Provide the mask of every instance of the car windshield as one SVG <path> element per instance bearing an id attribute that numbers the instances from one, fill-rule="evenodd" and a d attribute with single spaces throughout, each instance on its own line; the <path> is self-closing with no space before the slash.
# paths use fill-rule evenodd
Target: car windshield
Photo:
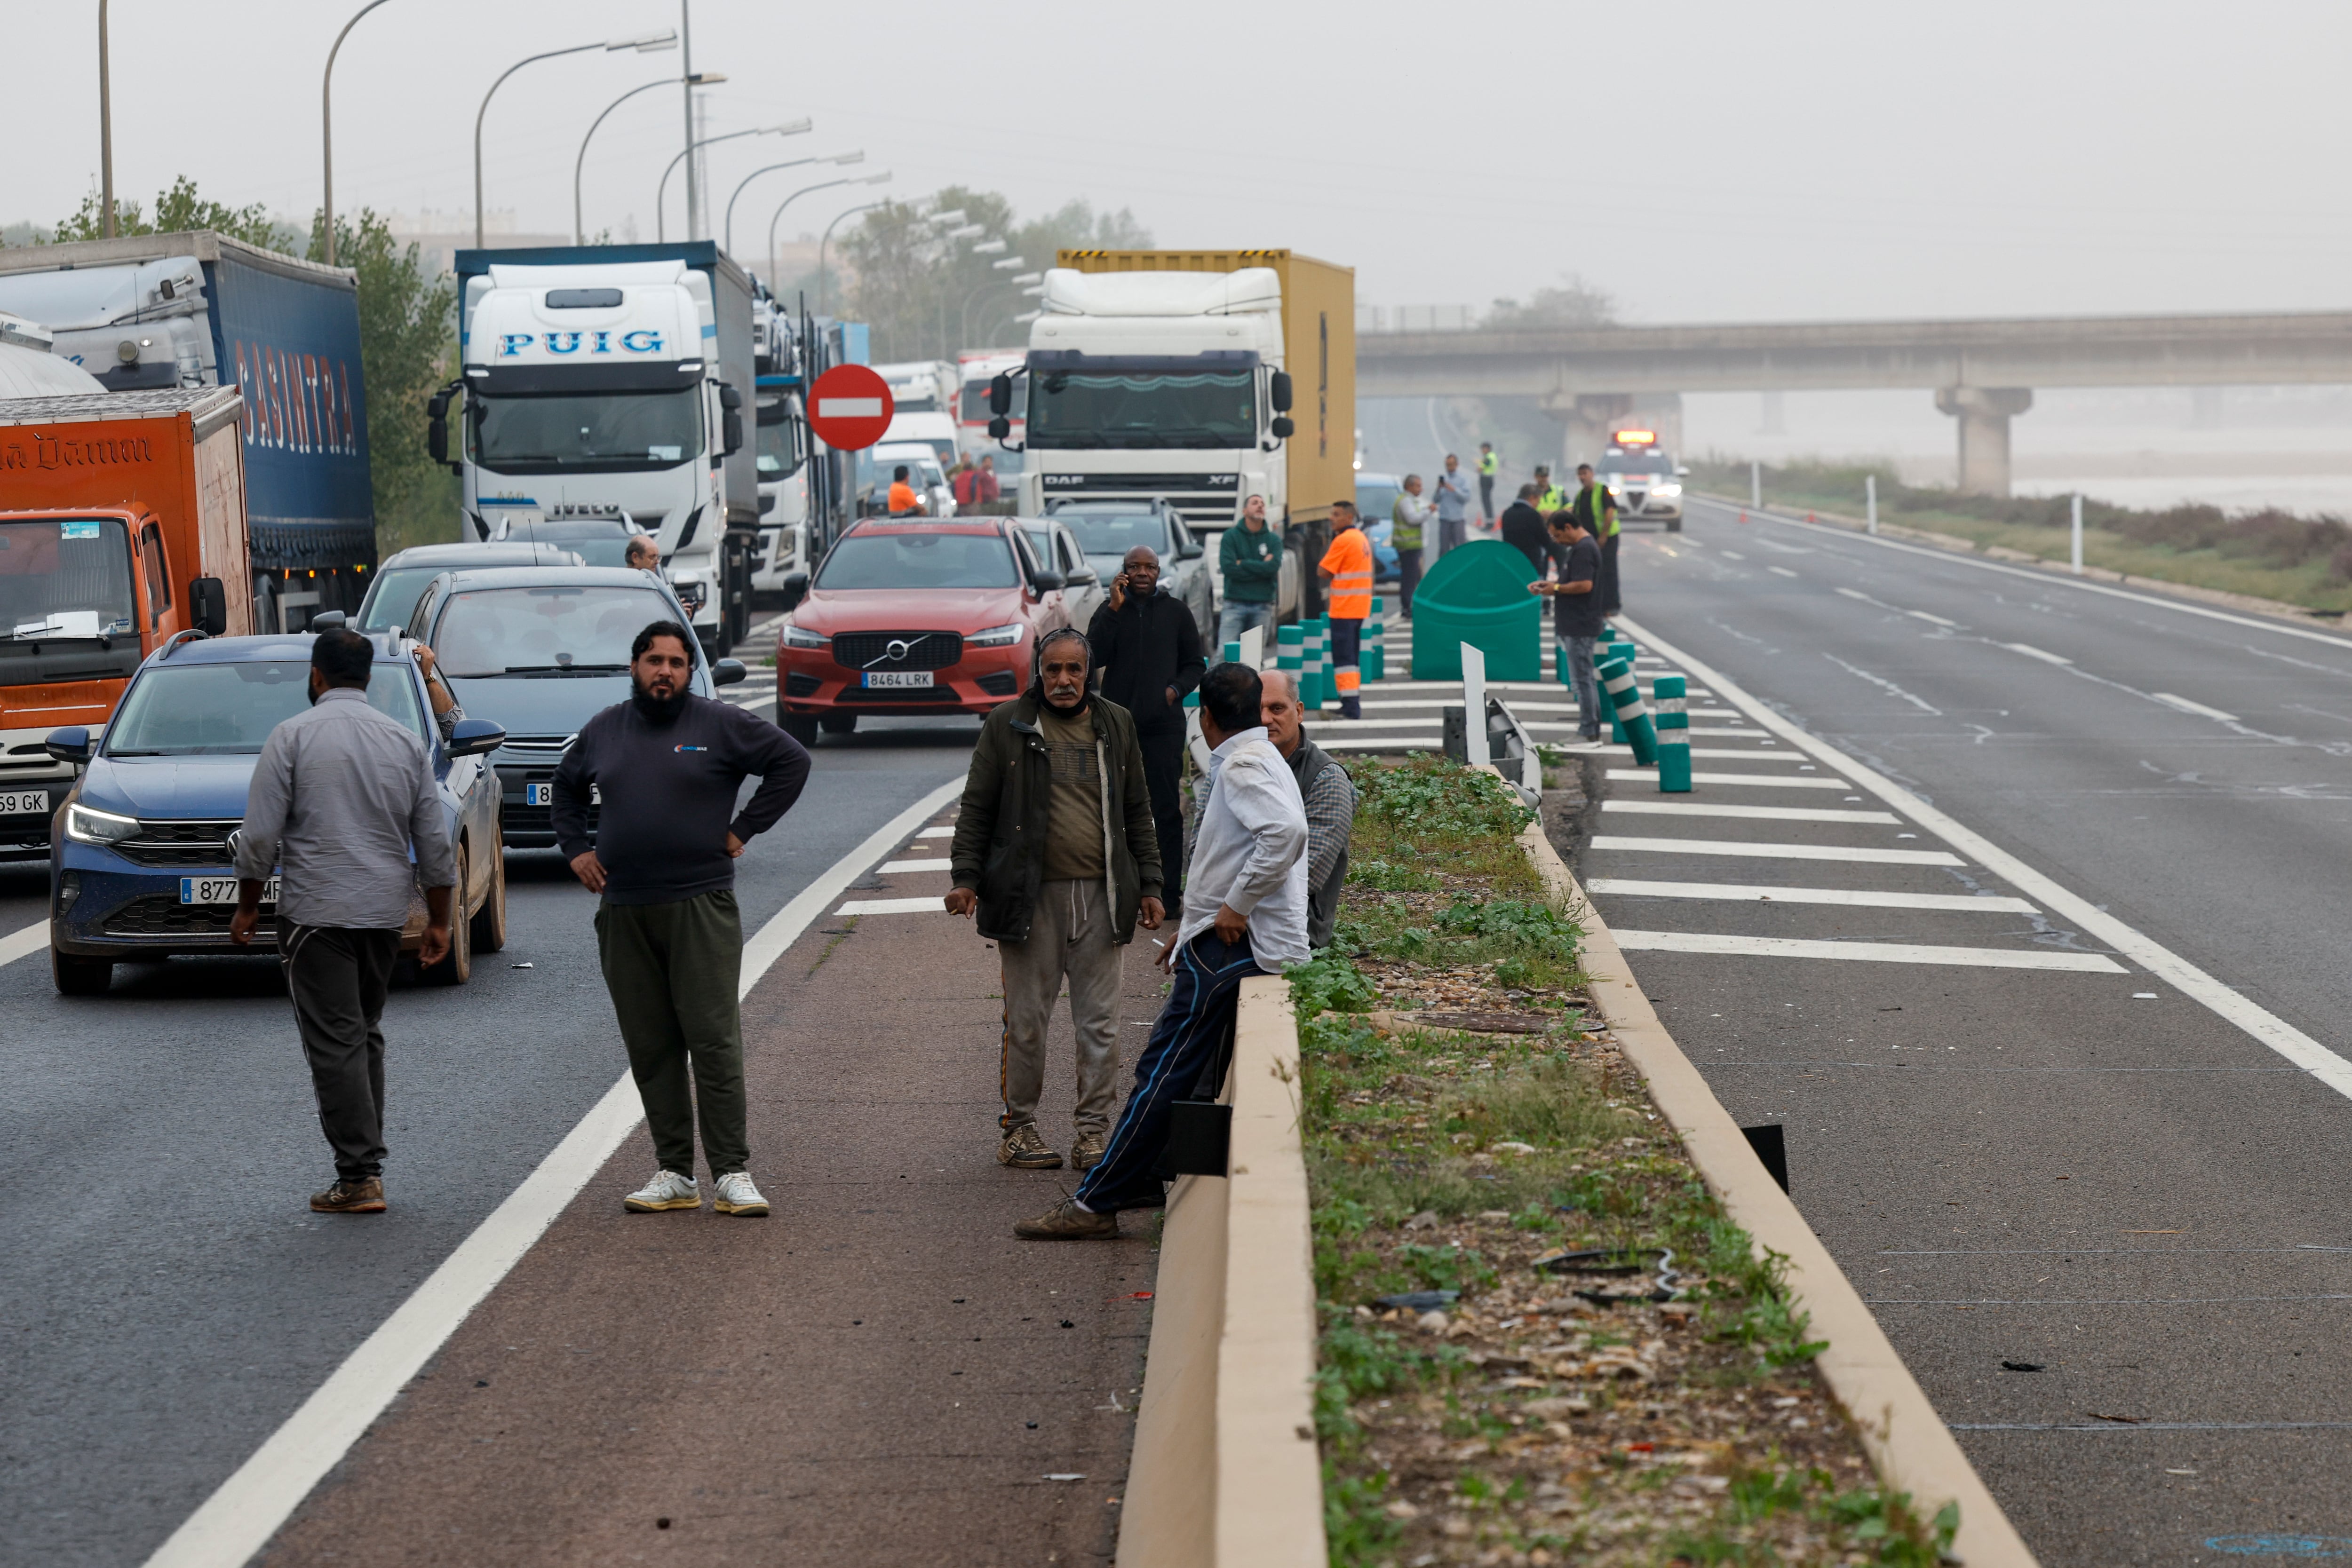
<path id="1" fill-rule="evenodd" d="M 456 593 L 434 629 L 433 646 L 441 669 L 451 677 L 606 675 L 626 671 L 635 633 L 656 621 L 674 621 L 677 613 L 664 596 L 648 589 L 599 585 L 550 585 L 478 590 Z"/>
<path id="2" fill-rule="evenodd" d="M 701 455 L 701 444 L 697 393 L 691 388 L 670 392 L 583 395 L 476 396 L 469 401 L 472 454 L 482 465 L 506 474 L 538 474 L 570 470 L 611 471 L 667 467 Z"/>
<path id="3" fill-rule="evenodd" d="M 813 586 L 824 590 L 995 589 L 1015 587 L 1019 581 L 1013 555 L 1004 539 L 996 534 L 893 531 L 854 534 L 840 540 L 827 556 Z"/>
<path id="4" fill-rule="evenodd" d="M 1031 375 L 1025 441 L 1032 449 L 1124 447 L 1196 448 L 1254 446 L 1257 439 L 1255 376 L 1246 370 L 1200 373 L 1055 371 Z"/>
<path id="5" fill-rule="evenodd" d="M 1661 448 L 1642 451 L 1605 454 L 1599 464 L 1599 472 L 1605 474 L 1658 474 L 1670 473 L 1672 469 L 1671 460 Z"/>
<path id="6" fill-rule="evenodd" d="M 379 573 L 367 600 L 358 629 L 363 632 L 386 632 L 394 626 L 407 627 L 424 589 L 438 575 L 454 569 L 447 566 L 390 568 Z"/>
<path id="7" fill-rule="evenodd" d="M 1356 497 L 1359 513 L 1368 525 L 1392 518 L 1394 505 L 1402 492 L 1401 483 L 1394 480 L 1369 480 L 1359 477 L 1356 489 Z"/>
<path id="8" fill-rule="evenodd" d="M 1087 555 L 1121 556 L 1139 545 L 1151 549 L 1166 559 L 1171 551 L 1167 525 L 1160 515 L 1150 512 L 1116 513 L 1066 510 L 1055 515 L 1070 528 Z"/>
<path id="9" fill-rule="evenodd" d="M 635 528 L 616 522 L 558 520 L 512 525 L 502 537 L 507 542 L 535 542 L 548 544 L 579 555 L 584 564 L 595 567 L 626 567 L 626 542 L 635 536 Z"/>
<path id="10" fill-rule="evenodd" d="M 49 635 L 128 634 L 134 630 L 131 554 L 126 526 L 117 518 L 53 518 L 0 523 L 0 639 Z M 73 616 L 74 623 L 52 619 Z"/>
<path id="11" fill-rule="evenodd" d="M 109 758 L 258 754 L 273 727 L 310 706 L 309 661 L 156 664 L 137 676 L 105 733 L 105 753 Z M 406 664 L 377 663 L 367 690 L 368 704 L 429 741 L 415 694 L 415 683 Z"/>

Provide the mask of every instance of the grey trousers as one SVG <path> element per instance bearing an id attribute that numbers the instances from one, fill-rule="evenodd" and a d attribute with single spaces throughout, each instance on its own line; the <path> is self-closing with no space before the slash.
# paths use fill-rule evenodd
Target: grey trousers
<path id="1" fill-rule="evenodd" d="M 1575 693 L 1578 705 L 1580 735 L 1587 740 L 1597 738 L 1602 729 L 1595 657 L 1596 637 L 1561 637 L 1555 640 L 1565 654 L 1569 682 Z"/>
<path id="2" fill-rule="evenodd" d="M 1049 881 L 1041 883 L 1027 940 L 999 943 L 1003 994 L 1000 1127 L 1008 1132 L 1034 1122 L 1043 1085 L 1046 1036 L 1055 1004 L 1067 979 L 1076 1042 L 1076 1099 L 1075 1124 L 1079 1132 L 1107 1133 L 1114 1108 L 1118 1055 L 1118 1009 L 1124 952 L 1113 943 L 1107 891 L 1102 881 Z"/>
<path id="3" fill-rule="evenodd" d="M 691 1177 L 695 1173 L 694 1135 L 698 1113 L 705 1157 L 714 1177 L 747 1169 L 749 1155 L 742 1046 L 738 996 L 743 943 L 739 906 L 732 890 L 719 890 L 677 902 L 646 904 L 600 904 L 594 920 L 602 967 L 661 1168 Z"/>
<path id="4" fill-rule="evenodd" d="M 278 930 L 279 953 L 314 1090 L 322 1131 L 332 1150 L 339 1178 L 354 1181 L 381 1176 L 383 1162 L 384 1041 L 380 1021 L 401 940 L 400 931 L 299 925 L 281 922 Z"/>

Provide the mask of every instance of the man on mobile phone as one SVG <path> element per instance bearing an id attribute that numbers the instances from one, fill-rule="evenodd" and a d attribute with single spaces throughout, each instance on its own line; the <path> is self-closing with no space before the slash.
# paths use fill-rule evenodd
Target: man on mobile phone
<path id="1" fill-rule="evenodd" d="M 1183 849 L 1181 786 L 1186 729 L 1182 697 L 1201 683 L 1206 665 L 1192 612 L 1178 599 L 1160 591 L 1160 562 L 1155 551 L 1139 545 L 1128 551 L 1106 601 L 1097 609 L 1087 633 L 1101 674 L 1100 695 L 1131 714 L 1141 751 L 1163 868 L 1165 900 L 1172 913 L 1181 906 Z"/>

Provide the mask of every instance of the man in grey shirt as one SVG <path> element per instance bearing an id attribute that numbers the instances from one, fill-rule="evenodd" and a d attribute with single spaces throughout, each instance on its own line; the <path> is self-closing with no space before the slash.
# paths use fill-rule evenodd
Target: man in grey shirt
<path id="1" fill-rule="evenodd" d="M 1471 490 L 1469 476 L 1461 470 L 1457 455 L 1448 453 L 1444 460 L 1444 468 L 1436 480 L 1434 498 L 1439 522 L 1438 557 L 1466 543 L 1466 525 Z"/>
<path id="2" fill-rule="evenodd" d="M 338 1179 L 310 1203 L 320 1213 L 383 1213 L 384 1043 L 380 1020 L 415 886 L 423 886 L 429 916 L 418 961 L 428 967 L 447 956 L 456 867 L 436 785 L 431 753 L 417 734 L 366 700 L 375 650 L 367 638 L 339 627 L 320 633 L 313 643 L 310 684 L 313 706 L 275 727 L 257 760 L 235 852 L 241 897 L 230 931 L 235 945 L 250 945 L 267 878 L 282 865 L 277 924 L 279 952 Z"/>

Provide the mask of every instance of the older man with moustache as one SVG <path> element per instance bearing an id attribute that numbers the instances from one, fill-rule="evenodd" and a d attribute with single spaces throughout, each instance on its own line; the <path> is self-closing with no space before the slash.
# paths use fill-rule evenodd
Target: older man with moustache
<path id="1" fill-rule="evenodd" d="M 1338 761 L 1306 737 L 1295 674 L 1282 671 L 1262 671 L 1260 716 L 1269 740 L 1286 761 L 1300 789 L 1308 831 L 1307 930 L 1310 946 L 1318 949 L 1331 945 L 1346 879 L 1349 846 L 1357 799 L 1350 777 Z M 1198 840 L 1207 791 L 1200 790 L 1193 816 L 1193 838 Z"/>

